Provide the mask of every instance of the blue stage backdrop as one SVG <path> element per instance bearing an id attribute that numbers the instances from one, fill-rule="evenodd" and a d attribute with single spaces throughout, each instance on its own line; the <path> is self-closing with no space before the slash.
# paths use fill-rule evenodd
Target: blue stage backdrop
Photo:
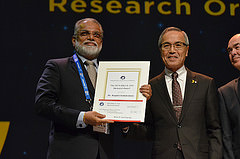
<path id="1" fill-rule="evenodd" d="M 0 4 L 1 24 L 1 73 L 1 95 L 0 130 L 1 146 L 2 150 L 0 158 L 5 159 L 42 159 L 46 158 L 48 142 L 49 121 L 41 118 L 34 114 L 34 99 L 36 84 L 43 70 L 45 64 L 48 59 L 64 57 L 73 55 L 73 48 L 71 42 L 71 37 L 73 33 L 73 28 L 76 21 L 86 17 L 91 17 L 95 18 L 102 24 L 104 31 L 104 39 L 103 48 L 100 56 L 100 60 L 147 60 L 151 61 L 150 78 L 154 77 L 161 72 L 164 68 L 157 46 L 157 41 L 160 34 L 167 26 L 176 26 L 182 29 L 188 34 L 190 41 L 190 47 L 189 56 L 186 61 L 186 66 L 192 70 L 208 75 L 215 78 L 218 87 L 239 76 L 239 72 L 231 66 L 226 49 L 227 43 L 231 36 L 240 32 L 240 4 L 239 0 L 136 0 L 30 0 L 1 0 Z M 129 159 L 133 158 L 144 159 L 150 158 L 151 145 L 149 142 L 131 141 L 122 138 L 120 134 L 115 134 L 116 143 L 114 146 L 116 153 L 115 159 Z M 5 139 L 5 143 L 2 149 L 2 146 Z"/>

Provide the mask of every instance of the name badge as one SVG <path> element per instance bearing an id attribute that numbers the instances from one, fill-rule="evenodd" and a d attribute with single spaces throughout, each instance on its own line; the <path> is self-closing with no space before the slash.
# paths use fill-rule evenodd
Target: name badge
<path id="1" fill-rule="evenodd" d="M 101 125 L 95 126 L 93 126 L 93 131 L 100 132 L 101 133 L 110 134 L 110 130 L 109 125 L 110 124 L 106 123 Z"/>

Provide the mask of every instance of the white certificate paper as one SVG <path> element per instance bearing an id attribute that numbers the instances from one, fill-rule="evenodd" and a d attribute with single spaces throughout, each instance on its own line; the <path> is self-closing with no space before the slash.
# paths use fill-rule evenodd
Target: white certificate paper
<path id="1" fill-rule="evenodd" d="M 99 64 L 97 79 L 95 95 L 93 107 L 93 110 L 106 115 L 105 119 L 109 119 L 114 121 L 123 122 L 144 122 L 145 114 L 146 102 L 146 98 L 140 93 L 139 88 L 143 85 L 148 83 L 149 72 L 150 62 L 148 61 L 127 61 L 123 62 L 117 61 L 100 61 Z"/>

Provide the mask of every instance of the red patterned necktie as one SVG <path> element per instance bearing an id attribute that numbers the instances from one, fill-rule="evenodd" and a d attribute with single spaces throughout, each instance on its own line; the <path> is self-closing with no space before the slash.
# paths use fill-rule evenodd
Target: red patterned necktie
<path id="1" fill-rule="evenodd" d="M 179 120 L 181 114 L 182 106 L 182 95 L 180 86 L 177 80 L 178 76 L 178 75 L 175 71 L 172 75 L 172 96 L 173 104 L 173 108 L 175 111 L 177 119 Z"/>

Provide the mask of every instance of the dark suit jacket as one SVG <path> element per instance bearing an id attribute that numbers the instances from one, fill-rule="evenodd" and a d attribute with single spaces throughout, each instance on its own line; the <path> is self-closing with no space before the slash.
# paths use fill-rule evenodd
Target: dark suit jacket
<path id="1" fill-rule="evenodd" d="M 146 117 L 145 121 L 146 121 L 148 136 L 150 136 L 153 140 L 152 159 L 175 159 L 175 154 L 176 154 L 178 138 L 182 146 L 182 149 L 185 159 L 222 159 L 222 153 L 221 130 L 219 123 L 217 91 L 213 79 L 209 77 L 187 70 L 187 74 L 184 99 L 182 111 L 179 122 L 178 122 L 170 99 L 165 80 L 165 71 L 151 80 L 150 82 L 152 89 L 152 96 L 147 104 Z M 142 129 L 141 126 L 137 128 L 133 126 L 132 132 Z M 129 132 L 131 135 L 131 126 Z"/>
<path id="2" fill-rule="evenodd" d="M 220 117 L 222 125 L 223 139 L 224 153 L 224 159 L 240 159 L 240 105 L 239 78 L 238 78 L 236 79 L 235 79 L 223 86 L 218 89 L 220 102 Z"/>
<path id="3" fill-rule="evenodd" d="M 113 147 L 111 142 L 112 140 L 112 135 L 99 134 L 92 131 L 92 126 L 88 126 L 85 128 L 76 128 L 77 119 L 80 111 L 89 111 L 91 105 L 86 100 L 83 88 L 76 65 L 72 57 L 50 60 L 46 63 L 44 71 L 38 83 L 36 93 L 35 104 L 35 108 L 38 114 L 51 120 L 51 127 L 49 139 L 48 159 L 95 159 L 99 151 L 101 159 L 113 159 L 113 151 L 109 148 Z M 79 58 L 86 80 L 91 98 L 94 98 L 94 90 L 84 66 Z"/>

